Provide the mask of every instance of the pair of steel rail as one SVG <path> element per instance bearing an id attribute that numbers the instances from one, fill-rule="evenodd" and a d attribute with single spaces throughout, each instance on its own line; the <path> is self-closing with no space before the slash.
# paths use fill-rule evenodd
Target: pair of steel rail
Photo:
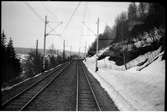
<path id="1" fill-rule="evenodd" d="M 94 102 L 96 105 L 98 111 L 102 111 L 102 107 L 101 109 L 100 104 L 98 100 L 94 90 L 91 84 L 86 72 L 83 66 L 83 63 L 79 62 L 78 62 L 76 66 L 77 80 L 77 86 L 76 101 L 76 111 L 80 111 L 80 107 L 79 109 L 80 105 L 80 102 L 78 101 L 82 100 L 78 97 L 81 96 L 78 94 L 82 94 L 80 92 L 79 79 L 79 75 L 82 75 L 80 74 L 79 73 L 79 67 L 78 69 L 79 63 L 81 68 L 81 69 L 83 73 L 83 75 L 86 79 L 86 83 L 88 83 L 88 88 L 90 91 L 93 97 L 91 98 L 96 102 Z M 92 100 L 90 99 L 85 99 L 88 100 Z M 91 94 L 87 94 L 85 95 L 89 95 Z"/>
<path id="2" fill-rule="evenodd" d="M 31 97 L 26 101 L 24 102 L 27 102 L 23 104 L 19 107 L 14 107 L 14 110 L 20 110 L 18 111 L 24 110 L 28 107 L 30 103 L 36 99 L 39 94 L 41 94 L 48 86 L 52 84 L 52 82 L 56 80 L 70 65 L 70 63 L 66 63 L 59 66 L 55 67 L 53 71 L 51 71 L 48 75 L 37 82 L 33 84 L 27 88 L 26 88 L 22 91 L 14 96 L 8 100 L 6 102 L 2 103 L 2 110 L 8 110 L 12 109 L 7 107 L 13 106 L 12 105 L 12 102 L 21 103 L 22 100 L 26 100 L 23 98 L 24 99 L 19 99 L 19 97 L 27 93 L 29 96 L 28 92 L 30 93 L 33 93 L 33 91 L 31 92 L 31 88 L 33 90 L 33 88 L 37 87 L 37 85 L 39 85 L 45 82 L 47 83 L 45 85 L 40 88 L 38 88 L 38 91 L 34 93 L 36 94 L 30 95 Z M 79 61 L 77 61 L 76 64 L 76 81 L 77 79 L 76 86 L 76 111 L 80 111 L 80 102 L 79 96 L 80 92 L 79 81 L 79 75 L 82 75 L 80 74 L 79 73 L 79 64 L 80 66 L 81 70 L 83 74 L 83 77 L 85 77 L 86 81 L 84 82 L 88 84 L 88 89 L 92 95 L 93 96 L 92 99 L 96 102 L 94 102 L 96 105 L 98 110 L 101 111 L 102 111 L 102 108 L 100 107 L 100 103 L 98 102 L 97 97 L 93 88 L 87 75 L 85 70 L 83 66 L 83 63 Z M 53 75 L 55 73 L 58 75 Z M 53 77 L 49 79 L 49 77 Z M 89 100 L 91 99 L 86 99 Z M 27 95 L 26 97 L 28 97 Z"/>
<path id="3" fill-rule="evenodd" d="M 48 75 L 37 82 L 36 82 L 30 86 L 26 88 L 19 93 L 14 96 L 8 100 L 3 103 L 2 104 L 2 110 L 11 110 L 10 106 L 11 108 L 12 106 L 12 102 L 20 103 L 21 101 L 23 102 L 27 102 L 25 103 L 19 107 L 14 107 L 13 110 L 18 110 L 20 111 L 25 109 L 32 101 L 36 99 L 38 95 L 44 91 L 49 85 L 61 75 L 61 73 L 65 71 L 65 70 L 69 65 L 69 63 L 65 63 L 61 65 L 54 68 L 56 70 L 54 70 L 49 73 L 48 74 Z M 34 90 L 32 89 L 36 87 L 37 86 L 41 87 L 37 89 L 39 90 L 36 93 L 32 95 L 32 94 L 28 94 L 29 93 L 33 93 L 33 91 L 31 91 L 31 89 Z M 29 97 L 28 96 L 30 97 L 29 99 L 30 100 L 25 101 L 23 101 L 27 99 L 26 98 L 24 99 L 20 99 L 18 98 L 22 96 L 22 95 L 26 94 L 25 95 L 27 94 L 29 95 L 27 96 L 25 97 Z M 44 83 L 42 87 L 38 86 L 43 83 Z M 58 75 L 54 75 L 55 72 Z M 50 77 L 54 77 L 52 78 L 51 78 Z M 49 78 L 51 79 L 49 80 Z M 44 82 L 45 80 L 45 84 Z M 32 96 L 31 98 L 30 96 Z"/>

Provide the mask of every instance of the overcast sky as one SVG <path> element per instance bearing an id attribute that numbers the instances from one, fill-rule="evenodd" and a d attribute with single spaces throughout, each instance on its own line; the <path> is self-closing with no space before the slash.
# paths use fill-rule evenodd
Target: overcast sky
<path id="1" fill-rule="evenodd" d="M 87 43 L 87 47 L 94 41 L 95 37 L 93 33 L 97 33 L 97 19 L 99 16 L 100 22 L 100 27 L 99 32 L 102 33 L 106 25 L 113 26 L 116 17 L 122 12 L 127 10 L 129 2 L 76 2 L 10 2 L 4 2 L 3 0 L 2 4 L 1 20 L 2 24 L 1 29 L 4 30 L 8 40 L 11 37 L 14 42 L 14 47 L 18 47 L 35 48 L 35 43 L 38 38 L 39 42 L 39 48 L 43 48 L 44 28 L 44 19 L 46 15 L 50 23 L 47 26 L 47 32 L 50 32 L 51 30 L 49 27 L 55 28 L 57 26 L 56 30 L 50 33 L 53 34 L 61 34 L 61 36 L 57 36 L 53 35 L 47 36 L 46 48 L 49 49 L 53 43 L 55 49 L 63 49 L 63 39 L 66 43 L 66 49 L 70 50 L 70 46 L 72 46 L 72 51 L 77 51 L 79 50 L 84 51 L 85 46 Z M 73 12 L 73 15 L 70 22 L 69 20 Z M 63 24 L 59 24 L 62 20 Z M 84 21 L 86 25 L 83 24 L 83 20 Z"/>

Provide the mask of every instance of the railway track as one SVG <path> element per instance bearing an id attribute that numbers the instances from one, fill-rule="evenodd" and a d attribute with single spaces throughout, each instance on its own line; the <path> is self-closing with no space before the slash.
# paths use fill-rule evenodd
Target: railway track
<path id="1" fill-rule="evenodd" d="M 77 68 L 77 88 L 76 92 L 77 90 L 76 99 L 76 111 L 100 111 L 102 110 L 97 99 L 97 98 L 91 85 L 87 75 L 81 63 L 79 62 L 78 62 L 77 66 L 76 70 Z"/>
<path id="2" fill-rule="evenodd" d="M 2 110 L 16 110 L 14 111 L 19 110 L 24 110 L 38 95 L 43 91 L 58 77 L 69 65 L 70 64 L 67 63 L 63 64 L 64 65 L 58 67 L 54 70 L 48 75 L 39 81 L 29 87 L 25 89 L 21 92 L 16 95 L 7 101 L 2 104 Z"/>
<path id="3" fill-rule="evenodd" d="M 38 103 L 39 105 L 37 110 L 47 109 L 50 110 L 57 110 L 61 109 L 62 110 L 91 111 L 101 111 L 103 107 L 100 107 L 100 103 L 98 102 L 97 97 L 89 80 L 89 79 L 82 62 L 80 61 L 76 61 L 72 64 L 67 63 L 63 65 L 58 67 L 52 71 L 51 71 L 50 75 L 48 75 L 36 83 L 29 87 L 25 89 L 21 92 L 7 101 L 2 104 L 2 110 L 15 111 L 20 110 L 18 111 L 25 110 L 35 110 L 34 105 L 36 104 L 35 102 L 39 101 L 43 98 L 46 97 L 46 98 L 43 103 Z M 59 102 L 62 102 L 58 97 L 59 95 L 64 99 L 63 102 L 69 102 L 68 103 L 64 103 L 64 105 Z M 73 66 L 70 70 L 72 71 L 67 71 L 66 67 L 70 67 L 68 66 Z M 66 70 L 66 75 L 61 75 L 64 77 L 57 77 L 61 74 L 65 72 Z M 59 94 L 57 90 L 62 91 L 64 91 L 63 95 Z M 71 81 L 67 81 L 70 77 L 74 77 L 70 79 L 72 80 Z M 64 84 L 64 80 L 65 80 L 69 83 Z M 48 105 L 47 102 L 50 102 L 51 105 Z M 71 95 L 72 95 L 71 98 L 67 96 Z M 63 86 L 65 88 L 59 88 Z M 72 104 L 69 105 L 70 101 Z M 39 107 L 42 105 L 43 108 Z M 57 88 L 58 89 L 53 89 L 53 88 Z M 54 99 L 56 100 L 51 100 Z"/>

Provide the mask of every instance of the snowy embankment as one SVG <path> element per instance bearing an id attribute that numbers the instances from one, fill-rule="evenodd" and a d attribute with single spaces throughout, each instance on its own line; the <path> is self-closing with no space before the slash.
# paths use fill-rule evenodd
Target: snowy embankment
<path id="1" fill-rule="evenodd" d="M 39 73 L 37 74 L 32 77 L 27 78 L 24 80 L 11 86 L 8 86 L 4 88 L 1 88 L 2 93 L 4 91 L 9 90 L 27 81 L 40 76 L 41 75 L 43 74 L 41 73 Z M 54 68 L 48 69 L 50 70 L 45 70 L 44 73 L 51 71 L 56 68 L 62 65 L 63 64 L 60 64 L 58 65 Z"/>
<path id="2" fill-rule="evenodd" d="M 126 71 L 119 71 L 125 67 L 121 66 L 116 66 L 113 61 L 108 61 L 108 59 L 106 58 L 102 60 L 106 62 L 104 63 L 103 64 L 101 59 L 98 64 L 100 66 L 98 72 L 94 72 L 95 70 L 95 57 L 87 58 L 87 62 L 84 62 L 88 69 L 93 75 L 100 83 L 102 87 L 106 90 L 109 95 L 113 100 L 120 110 L 126 111 L 135 110 L 152 111 L 159 110 L 157 111 L 162 111 L 164 110 L 165 80 L 165 61 L 163 60 L 164 61 L 161 60 L 162 56 L 159 56 L 159 58 L 145 68 L 140 71 L 136 71 L 136 67 L 130 69 Z"/>

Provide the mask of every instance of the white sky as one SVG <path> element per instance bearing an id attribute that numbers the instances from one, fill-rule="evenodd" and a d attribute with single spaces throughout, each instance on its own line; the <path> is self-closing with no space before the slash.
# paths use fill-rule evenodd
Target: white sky
<path id="1" fill-rule="evenodd" d="M 96 22 L 98 17 L 100 18 L 100 33 L 104 32 L 105 25 L 113 26 L 116 17 L 122 12 L 127 10 L 129 3 L 127 2 L 81 2 L 73 17 L 68 26 L 64 31 L 62 35 L 63 30 L 65 27 L 71 16 L 73 11 L 76 7 L 79 2 L 25 2 L 30 4 L 33 9 L 44 19 L 47 14 L 48 21 L 54 22 L 48 25 L 53 28 L 59 24 L 58 22 L 62 21 L 64 24 L 59 25 L 55 31 L 51 34 L 61 34 L 61 36 L 57 36 L 53 35 L 51 36 L 47 36 L 47 40 L 46 47 L 47 49 L 51 47 L 51 44 L 54 44 L 54 49 L 63 49 L 63 40 L 67 41 L 66 42 L 66 49 L 70 51 L 70 46 L 72 46 L 72 51 L 78 51 L 79 49 L 83 52 L 85 48 L 86 42 L 88 47 L 94 40 L 96 38 L 92 34 L 92 32 L 81 22 L 85 21 L 86 25 L 95 33 L 97 32 L 97 26 Z M 39 48 L 43 48 L 44 28 L 44 22 L 41 21 L 24 2 L 8 2 L 2 2 L 1 24 L 2 23 L 1 29 L 4 30 L 7 35 L 7 39 L 12 38 L 14 42 L 14 47 L 20 47 L 35 48 L 35 44 L 37 39 L 39 40 Z M 51 30 L 48 26 L 47 28 L 47 33 Z M 90 36 L 83 36 L 88 35 Z"/>

